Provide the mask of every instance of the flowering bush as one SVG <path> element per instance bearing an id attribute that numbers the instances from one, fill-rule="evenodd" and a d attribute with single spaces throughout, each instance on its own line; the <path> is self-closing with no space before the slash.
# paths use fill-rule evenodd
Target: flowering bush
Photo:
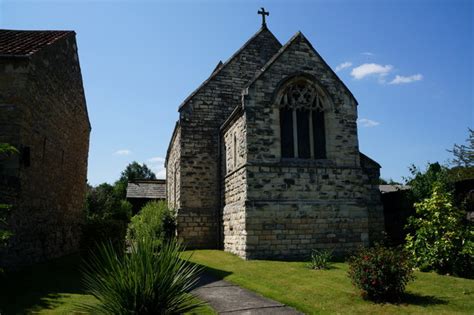
<path id="1" fill-rule="evenodd" d="M 361 250 L 349 260 L 349 276 L 355 286 L 361 290 L 364 296 L 371 300 L 380 301 L 390 301 L 399 300 L 405 289 L 407 283 L 414 279 L 412 272 L 412 266 L 410 261 L 405 253 L 397 249 L 386 248 L 377 244 L 375 247 Z"/>

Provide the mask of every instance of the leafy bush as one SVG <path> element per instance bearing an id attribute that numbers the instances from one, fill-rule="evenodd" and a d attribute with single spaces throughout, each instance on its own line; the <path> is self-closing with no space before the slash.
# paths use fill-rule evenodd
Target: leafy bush
<path id="1" fill-rule="evenodd" d="M 354 256 L 349 259 L 349 276 L 356 287 L 361 290 L 364 296 L 371 300 L 378 301 L 394 301 L 399 300 L 405 289 L 407 283 L 413 279 L 411 262 L 405 253 L 398 249 L 394 248 L 387 248 L 376 244 L 374 248 L 362 249 Z"/>
<path id="2" fill-rule="evenodd" d="M 406 248 L 412 256 L 416 266 L 423 270 L 435 270 L 441 273 L 453 273 L 462 276 L 473 277 L 473 262 L 474 252 L 473 247 L 474 233 L 468 223 L 464 223 L 465 217 L 465 212 L 453 205 L 453 199 L 451 194 L 443 190 L 442 185 L 435 185 L 432 195 L 421 202 L 415 204 L 416 215 L 409 219 L 409 226 L 414 232 L 407 235 L 406 240 Z"/>
<path id="3" fill-rule="evenodd" d="M 83 305 L 83 307 L 92 314 L 180 314 L 191 310 L 200 305 L 188 292 L 195 284 L 198 278 L 199 268 L 188 261 L 180 258 L 180 252 L 183 248 L 177 242 L 173 241 L 163 244 L 159 252 L 156 251 L 155 242 L 152 238 L 142 238 L 133 243 L 128 254 L 124 254 L 109 244 L 100 246 L 99 250 L 83 268 L 84 282 L 86 290 L 100 301 L 100 305 Z"/>
<path id="4" fill-rule="evenodd" d="M 81 246 L 84 251 L 88 251 L 95 248 L 97 244 L 105 242 L 110 242 L 118 248 L 123 249 L 125 248 L 125 239 L 127 230 L 127 226 L 130 220 L 132 210 L 132 206 L 128 201 L 122 200 L 123 201 L 113 202 L 116 209 L 105 212 L 101 212 L 87 213 L 85 222 L 82 230 L 83 236 L 82 234 Z"/>
<path id="5" fill-rule="evenodd" d="M 332 252 L 327 250 L 312 250 L 310 259 L 309 268 L 314 269 L 329 269 L 331 258 L 332 260 Z"/>
<path id="6" fill-rule="evenodd" d="M 143 207 L 137 215 L 133 216 L 129 225 L 127 233 L 127 241 L 132 242 L 136 240 L 151 237 L 155 240 L 157 246 L 158 245 L 173 238 L 175 234 L 176 225 L 174 213 L 168 209 L 166 202 L 162 201 L 158 202 L 150 202 Z"/>
<path id="7" fill-rule="evenodd" d="M 125 239 L 127 228 L 127 222 L 121 221 L 123 220 L 94 218 L 95 219 L 88 219 L 84 225 L 82 231 L 81 249 L 86 253 L 96 249 L 97 245 L 106 242 L 111 244 L 118 249 L 123 250 L 125 249 Z"/>

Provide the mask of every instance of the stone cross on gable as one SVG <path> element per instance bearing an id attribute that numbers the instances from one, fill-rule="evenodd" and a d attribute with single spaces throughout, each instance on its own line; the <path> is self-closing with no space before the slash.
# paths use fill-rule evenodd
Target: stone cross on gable
<path id="1" fill-rule="evenodd" d="M 265 11 L 266 10 L 262 7 L 257 13 L 260 15 L 262 15 L 262 27 L 266 27 L 266 18 L 264 17 L 269 16 L 269 12 Z"/>

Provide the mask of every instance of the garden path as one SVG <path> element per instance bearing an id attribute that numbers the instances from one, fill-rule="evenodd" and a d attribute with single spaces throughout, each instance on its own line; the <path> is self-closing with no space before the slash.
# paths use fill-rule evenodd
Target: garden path
<path id="1" fill-rule="evenodd" d="M 192 293 L 202 300 L 206 302 L 219 314 L 225 314 L 258 315 L 262 314 L 291 315 L 303 314 L 294 309 L 278 302 L 261 296 L 253 292 L 218 278 L 208 273 L 204 273 L 201 277 L 199 282 Z"/>

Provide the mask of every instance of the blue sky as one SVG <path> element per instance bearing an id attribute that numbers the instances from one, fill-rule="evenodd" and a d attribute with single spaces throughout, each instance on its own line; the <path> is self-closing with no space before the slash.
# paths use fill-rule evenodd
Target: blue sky
<path id="1" fill-rule="evenodd" d="M 260 28 L 260 17 L 255 13 L 262 5 L 271 12 L 267 20 L 269 28 L 283 44 L 300 29 L 327 62 L 333 68 L 359 101 L 359 142 L 361 151 L 378 161 L 382 166 L 382 177 L 398 180 L 407 175 L 410 163 L 423 167 L 429 161 L 445 162 L 451 155 L 445 151 L 455 143 L 463 143 L 467 135 L 467 127 L 474 127 L 473 65 L 473 1 L 450 0 L 440 1 L 368 1 L 344 0 L 328 1 L 42 1 L 0 0 L 0 27 L 10 29 L 64 29 L 76 31 L 81 66 L 92 129 L 90 145 L 88 178 L 90 183 L 113 182 L 128 163 L 134 160 L 147 163 L 160 176 L 164 176 L 163 162 L 179 105 L 211 72 L 220 59 L 224 61 Z"/>

